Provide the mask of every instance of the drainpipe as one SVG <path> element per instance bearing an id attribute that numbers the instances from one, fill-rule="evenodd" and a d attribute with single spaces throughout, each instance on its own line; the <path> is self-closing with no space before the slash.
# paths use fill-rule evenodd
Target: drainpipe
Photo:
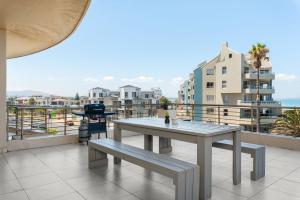
<path id="1" fill-rule="evenodd" d="M 6 31 L 1 29 L 0 30 L 0 153 L 8 151 L 6 149 L 7 142 L 6 135 L 6 87 Z"/>

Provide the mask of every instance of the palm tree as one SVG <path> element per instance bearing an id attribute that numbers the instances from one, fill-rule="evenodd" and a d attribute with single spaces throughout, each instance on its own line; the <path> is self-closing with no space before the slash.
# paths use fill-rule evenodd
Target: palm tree
<path id="1" fill-rule="evenodd" d="M 260 43 L 256 43 L 258 44 L 252 46 L 252 47 L 249 51 L 250 57 L 249 62 L 250 60 L 250 65 L 251 65 L 257 70 L 256 87 L 257 90 L 256 95 L 256 101 L 257 105 L 256 114 L 257 119 L 256 122 L 257 132 L 261 131 L 260 130 L 260 109 L 259 111 L 260 105 L 260 94 L 259 90 L 260 84 L 259 85 L 260 73 L 260 69 L 262 65 L 262 61 L 267 60 L 268 62 L 269 58 L 268 56 L 269 50 L 265 44 Z"/>
<path id="2" fill-rule="evenodd" d="M 274 133 L 284 134 L 288 135 L 292 135 L 296 137 L 299 137 L 300 135 L 300 110 L 298 109 L 292 109 L 294 110 L 289 110 L 284 113 L 281 118 L 277 119 L 275 123 L 273 124 L 272 131 Z"/>

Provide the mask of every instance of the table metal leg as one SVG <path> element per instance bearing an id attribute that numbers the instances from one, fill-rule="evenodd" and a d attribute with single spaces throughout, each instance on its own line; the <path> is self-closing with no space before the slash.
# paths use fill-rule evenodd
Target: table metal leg
<path id="1" fill-rule="evenodd" d="M 241 138 L 240 131 L 238 131 L 233 133 L 233 184 L 236 185 L 240 184 L 241 182 Z"/>
<path id="2" fill-rule="evenodd" d="M 119 142 L 121 142 L 121 130 L 117 124 L 114 124 L 114 128 L 113 139 Z M 114 163 L 117 164 L 121 163 L 121 159 L 116 157 L 114 157 Z"/>
<path id="3" fill-rule="evenodd" d="M 197 163 L 199 166 L 200 173 L 199 198 L 201 200 L 206 200 L 210 198 L 211 197 L 212 185 L 212 138 L 210 137 L 198 137 L 197 148 Z"/>
<path id="4" fill-rule="evenodd" d="M 148 151 L 153 151 L 153 136 L 151 135 L 144 135 L 144 149 Z"/>

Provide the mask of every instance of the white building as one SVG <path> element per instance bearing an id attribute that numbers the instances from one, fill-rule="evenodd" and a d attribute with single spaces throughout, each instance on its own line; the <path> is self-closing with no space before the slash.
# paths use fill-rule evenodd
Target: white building
<path id="1" fill-rule="evenodd" d="M 147 104 L 151 103 L 153 104 L 157 104 L 162 95 L 162 92 L 160 88 L 153 88 L 149 91 L 142 91 L 141 88 L 134 86 L 130 85 L 126 85 L 119 88 L 119 91 L 111 91 L 108 89 L 97 87 L 90 90 L 89 91 L 88 103 L 94 103 L 96 104 L 102 102 L 106 105 L 127 104 L 143 104 L 141 103 Z M 81 104 L 87 102 L 86 98 L 85 101 L 81 101 Z"/>

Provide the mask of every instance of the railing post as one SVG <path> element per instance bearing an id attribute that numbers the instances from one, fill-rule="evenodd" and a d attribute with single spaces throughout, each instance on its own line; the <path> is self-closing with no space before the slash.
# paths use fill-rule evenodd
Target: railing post
<path id="1" fill-rule="evenodd" d="M 254 131 L 253 126 L 253 121 L 254 115 L 253 110 L 253 106 L 251 106 L 251 127 L 252 133 Z"/>
<path id="2" fill-rule="evenodd" d="M 150 103 L 150 108 L 149 117 L 153 117 L 153 112 L 152 103 Z"/>
<path id="3" fill-rule="evenodd" d="M 16 135 L 18 135 L 18 129 L 19 115 L 19 110 L 17 106 L 16 108 L 16 115 L 15 119 L 16 117 L 15 122 L 15 126 L 16 130 L 15 131 Z"/>
<path id="4" fill-rule="evenodd" d="M 31 119 L 30 124 L 30 128 L 32 131 L 33 121 L 33 109 L 30 109 L 30 114 L 31 116 L 30 121 Z"/>
<path id="5" fill-rule="evenodd" d="M 44 115 L 45 130 L 45 133 L 48 134 L 48 130 L 47 117 L 47 110 L 45 107 L 44 112 L 45 117 Z"/>
<path id="6" fill-rule="evenodd" d="M 127 118 L 127 108 L 125 103 L 124 106 L 124 118 Z"/>
<path id="7" fill-rule="evenodd" d="M 220 124 L 220 106 L 218 106 L 218 124 Z"/>
<path id="8" fill-rule="evenodd" d="M 192 114 L 192 119 L 194 122 L 195 118 L 195 112 L 194 111 L 195 107 L 193 103 L 192 106 L 192 112 L 191 110 Z"/>
<path id="9" fill-rule="evenodd" d="M 23 110 L 21 107 L 21 140 L 23 140 L 23 122 L 24 118 L 23 114 Z"/>
<path id="10" fill-rule="evenodd" d="M 63 109 L 64 115 L 64 135 L 66 135 L 67 129 L 67 108 L 65 108 Z"/>

